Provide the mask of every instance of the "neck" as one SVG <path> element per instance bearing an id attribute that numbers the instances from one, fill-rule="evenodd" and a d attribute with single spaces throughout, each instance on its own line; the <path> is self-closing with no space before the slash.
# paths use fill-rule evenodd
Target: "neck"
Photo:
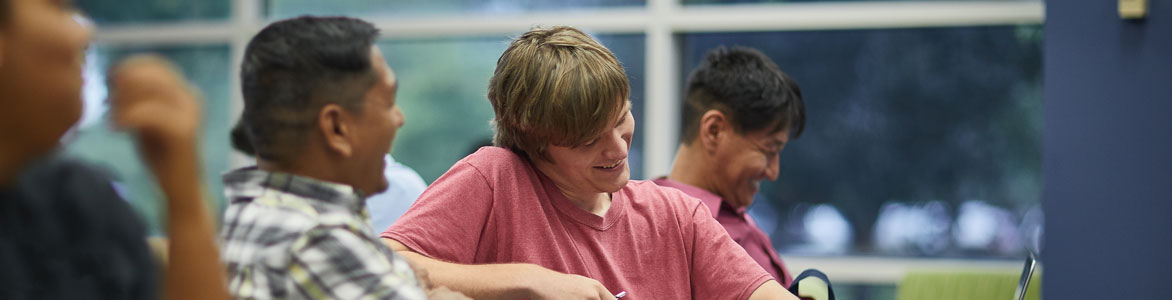
<path id="1" fill-rule="evenodd" d="M 335 164 L 330 163 L 323 159 L 319 159 L 310 155 L 303 155 L 287 161 L 290 162 L 281 162 L 257 158 L 257 165 L 258 169 L 270 172 L 277 172 L 306 177 L 322 181 L 345 184 L 340 172 L 337 172 L 333 167 Z"/>
<path id="2" fill-rule="evenodd" d="M 30 161 L 30 159 L 20 151 L 22 149 L 15 149 L 12 147 L 6 147 L 0 146 L 0 188 L 4 188 L 14 184 L 21 171 L 25 168 Z"/>
<path id="3" fill-rule="evenodd" d="M 711 160 L 706 153 L 701 149 L 687 145 L 680 145 L 668 179 L 681 183 L 700 188 L 708 191 L 717 194 L 716 190 L 709 183 L 707 176 L 713 174 L 713 168 L 707 163 Z"/>
<path id="4" fill-rule="evenodd" d="M 21 167 L 16 164 L 12 158 L 6 155 L 0 155 L 0 188 L 8 187 L 9 185 L 13 184 L 18 174 Z"/>
<path id="5" fill-rule="evenodd" d="M 560 193 L 576 206 L 586 211 L 599 216 L 604 216 L 609 209 L 611 204 L 611 198 L 609 193 L 587 192 L 579 192 L 568 188 L 562 184 L 563 180 L 557 177 L 556 173 L 547 171 L 548 168 L 554 168 L 553 164 L 533 162 L 537 170 L 548 177 L 554 184 Z"/>
<path id="6" fill-rule="evenodd" d="M 568 199 L 578 207 L 591 213 L 600 216 L 605 216 L 611 205 L 611 198 L 609 193 L 572 194 L 559 187 L 559 191 Z"/>

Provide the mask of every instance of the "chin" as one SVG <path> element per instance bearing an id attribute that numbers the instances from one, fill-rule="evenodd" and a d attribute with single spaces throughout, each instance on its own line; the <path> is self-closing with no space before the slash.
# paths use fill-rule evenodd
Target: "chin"
<path id="1" fill-rule="evenodd" d="M 628 182 L 629 181 L 624 181 L 620 183 L 617 183 L 607 188 L 608 189 L 604 192 L 611 193 L 617 192 L 619 191 L 624 187 L 625 187 Z"/>
<path id="2" fill-rule="evenodd" d="M 624 172 L 622 175 L 613 182 L 606 192 L 611 193 L 619 191 L 629 183 L 629 173 Z"/>
<path id="3" fill-rule="evenodd" d="M 752 205 L 753 201 L 753 200 L 751 197 L 750 199 L 742 201 L 740 205 L 736 208 L 747 208 Z"/>
<path id="4" fill-rule="evenodd" d="M 374 187 L 371 191 L 363 191 L 367 193 L 365 196 L 368 197 L 385 192 L 389 187 L 389 185 L 388 181 L 384 178 L 382 178 Z"/>

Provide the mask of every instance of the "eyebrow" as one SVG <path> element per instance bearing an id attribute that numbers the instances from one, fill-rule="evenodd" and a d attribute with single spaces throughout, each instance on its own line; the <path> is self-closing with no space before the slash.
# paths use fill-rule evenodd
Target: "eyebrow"
<path id="1" fill-rule="evenodd" d="M 772 147 L 782 148 L 783 147 L 787 144 L 787 141 L 775 140 L 773 140 L 769 142 L 767 146 Z"/>
<path id="2" fill-rule="evenodd" d="M 622 114 L 622 116 L 615 125 L 614 127 L 616 128 L 620 126 L 624 123 L 627 116 L 630 111 L 630 108 L 628 104 L 627 107 Z"/>

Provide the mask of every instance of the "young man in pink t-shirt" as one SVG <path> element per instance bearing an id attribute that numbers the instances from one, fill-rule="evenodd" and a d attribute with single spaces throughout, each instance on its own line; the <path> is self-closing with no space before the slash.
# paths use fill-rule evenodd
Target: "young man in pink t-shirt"
<path id="1" fill-rule="evenodd" d="M 514 40 L 499 60 L 487 94 L 495 110 L 495 147 L 485 147 L 462 160 L 440 177 L 402 218 L 381 235 L 387 243 L 429 274 L 430 280 L 478 299 L 616 299 L 615 293 L 627 296 L 623 299 L 795 299 L 730 238 L 700 201 L 674 189 L 662 188 L 650 182 L 630 181 L 626 158 L 634 128 L 626 74 L 612 53 L 583 32 L 569 27 L 531 30 Z"/>
<path id="2" fill-rule="evenodd" d="M 785 286 L 792 282 L 792 277 L 775 251 L 769 238 L 746 212 L 758 190 L 761 181 L 778 179 L 780 153 L 790 139 L 800 136 L 805 124 L 805 108 L 798 85 L 767 56 L 756 49 L 741 47 L 720 47 L 710 51 L 690 74 L 687 82 L 683 106 L 683 127 L 679 149 L 670 176 L 653 181 L 659 185 L 676 188 L 703 201 L 718 221 L 739 244 L 763 267 Z"/>

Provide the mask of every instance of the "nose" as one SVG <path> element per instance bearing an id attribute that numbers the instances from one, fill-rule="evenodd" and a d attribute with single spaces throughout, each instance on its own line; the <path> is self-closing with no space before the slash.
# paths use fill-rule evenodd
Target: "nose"
<path id="1" fill-rule="evenodd" d="M 94 29 L 94 24 L 92 20 L 87 16 L 79 12 L 78 12 L 71 15 L 72 18 L 79 30 L 76 31 L 76 37 L 75 35 L 76 42 L 80 43 L 84 45 L 88 45 L 92 36 Z"/>
<path id="2" fill-rule="evenodd" d="M 404 126 L 405 124 L 405 116 L 400 108 L 396 105 L 393 112 L 394 123 L 395 129 L 400 128 Z"/>
<path id="3" fill-rule="evenodd" d="M 779 175 L 779 153 L 774 153 L 776 154 L 772 154 L 767 163 L 767 167 L 765 171 L 765 175 L 770 181 L 774 181 L 778 179 Z"/>
<path id="4" fill-rule="evenodd" d="M 622 133 L 616 130 L 606 135 L 603 153 L 604 158 L 610 161 L 615 161 L 627 158 L 629 147 L 628 141 L 624 138 Z"/>

